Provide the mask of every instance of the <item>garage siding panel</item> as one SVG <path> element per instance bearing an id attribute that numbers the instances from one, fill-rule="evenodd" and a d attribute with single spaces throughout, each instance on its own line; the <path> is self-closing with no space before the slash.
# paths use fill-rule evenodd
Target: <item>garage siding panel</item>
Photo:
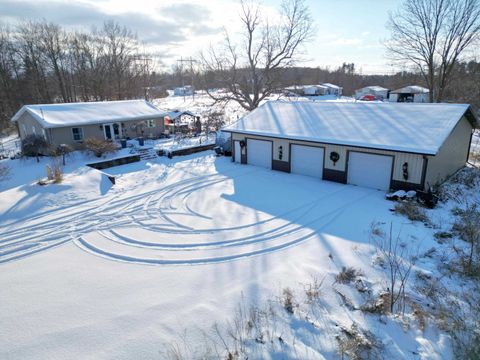
<path id="1" fill-rule="evenodd" d="M 454 129 L 452 133 L 440 149 L 437 155 L 428 158 L 428 165 L 425 185 L 430 184 L 432 186 L 445 180 L 450 175 L 459 169 L 465 166 L 470 143 L 470 136 L 472 131 L 472 127 L 469 121 L 464 116 Z"/>

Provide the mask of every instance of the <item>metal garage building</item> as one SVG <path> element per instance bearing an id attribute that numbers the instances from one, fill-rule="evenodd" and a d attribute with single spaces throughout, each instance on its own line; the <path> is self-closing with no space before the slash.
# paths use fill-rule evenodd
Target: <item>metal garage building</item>
<path id="1" fill-rule="evenodd" d="M 466 164 L 472 133 L 478 122 L 467 104 L 362 103 L 340 102 L 298 102 L 272 101 L 266 103 L 223 130 L 232 133 L 233 161 L 288 172 L 311 176 L 321 179 L 351 184 L 383 190 L 396 189 L 422 189 L 441 182 Z"/>

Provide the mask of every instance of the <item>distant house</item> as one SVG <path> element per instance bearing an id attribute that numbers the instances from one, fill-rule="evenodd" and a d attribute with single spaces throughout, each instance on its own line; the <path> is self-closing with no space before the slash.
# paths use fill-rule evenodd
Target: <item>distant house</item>
<path id="1" fill-rule="evenodd" d="M 201 132 L 200 117 L 196 115 L 189 111 L 184 111 L 174 110 L 166 113 L 165 118 L 165 129 L 166 133 L 170 134 L 174 134 L 179 132 L 184 133 L 193 130 L 197 132 Z M 197 128 L 200 127 L 200 129 Z"/>
<path id="2" fill-rule="evenodd" d="M 177 96 L 190 96 L 194 95 L 195 91 L 193 87 L 189 85 L 186 86 L 174 88 L 174 95 Z"/>
<path id="3" fill-rule="evenodd" d="M 366 95 L 371 95 L 375 96 L 376 99 L 383 100 L 388 98 L 389 93 L 389 89 L 384 88 L 380 86 L 367 86 L 360 89 L 356 90 L 355 91 L 355 97 L 357 100 L 361 98 Z"/>
<path id="4" fill-rule="evenodd" d="M 420 86 L 415 85 L 411 86 L 407 86 L 390 92 L 389 101 L 392 102 L 406 102 L 425 103 L 429 102 L 429 89 Z"/>
<path id="5" fill-rule="evenodd" d="M 391 189 L 424 189 L 441 182 L 466 164 L 473 130 L 478 124 L 476 117 L 468 104 L 427 104 L 348 102 L 311 102 L 269 101 L 221 131 L 232 133 L 233 161 L 332 181 L 387 191 Z"/>
<path id="6" fill-rule="evenodd" d="M 318 84 L 316 85 L 296 85 L 285 88 L 288 92 L 296 94 L 300 96 L 320 96 L 333 94 L 333 90 L 327 86 L 322 84 Z"/>
<path id="7" fill-rule="evenodd" d="M 322 83 L 321 85 L 327 88 L 325 96 L 326 95 L 331 95 L 342 96 L 342 94 L 343 88 L 337 85 L 336 85 L 329 83 Z"/>
<path id="8" fill-rule="evenodd" d="M 165 132 L 164 119 L 166 113 L 161 111 L 152 104 L 144 100 L 128 100 L 124 101 L 95 102 L 52 104 L 24 105 L 11 119 L 17 126 L 21 140 L 30 134 L 42 135 L 50 146 L 57 146 L 64 143 L 76 148 L 81 148 L 85 139 L 91 137 L 101 139 L 114 140 L 122 138 L 149 137 L 157 137 Z"/>

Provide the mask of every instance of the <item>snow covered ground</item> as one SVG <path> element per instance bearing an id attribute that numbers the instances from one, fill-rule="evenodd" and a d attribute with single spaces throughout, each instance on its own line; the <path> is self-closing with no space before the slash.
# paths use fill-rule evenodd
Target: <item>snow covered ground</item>
<path id="1" fill-rule="evenodd" d="M 174 111 L 172 110 L 189 111 L 202 117 L 204 117 L 214 111 L 223 111 L 225 114 L 225 120 L 227 125 L 237 120 L 248 112 L 238 104 L 232 101 L 226 104 L 215 103 L 215 102 L 207 93 L 199 91 L 194 97 L 190 96 L 175 96 L 171 95 L 167 97 L 153 100 L 153 103 L 162 110 Z M 295 96 L 273 95 L 268 98 L 264 101 L 281 99 L 285 101 L 325 101 L 329 102 L 336 101 L 347 102 L 354 101 L 354 99 L 350 97 L 344 97 L 338 98 L 332 95 L 318 96 Z"/>
<path id="2" fill-rule="evenodd" d="M 172 111 L 176 110 L 185 111 L 189 111 L 199 116 L 204 117 L 210 113 L 219 111 L 224 112 L 226 124 L 237 120 L 246 113 L 246 110 L 236 103 L 234 102 L 230 102 L 226 104 L 215 104 L 215 101 L 207 94 L 203 92 L 198 92 L 194 97 L 190 96 L 182 97 L 184 96 L 175 96 L 171 95 L 167 97 L 153 100 L 153 103 L 162 110 Z"/>
<path id="3" fill-rule="evenodd" d="M 346 265 L 361 269 L 371 288 L 376 291 L 385 286 L 381 268 L 373 264 L 374 250 L 370 242 L 369 230 L 373 221 L 401 232 L 405 246 L 417 249 L 420 254 L 440 245 L 433 240 L 433 229 L 409 221 L 388 211 L 392 206 L 379 191 L 334 183 L 232 163 L 230 159 L 205 152 L 183 157 L 161 158 L 105 169 L 117 178 L 114 186 L 98 171 L 82 166 L 93 160 L 76 152 L 67 162 L 62 184 L 39 186 L 34 182 L 44 175 L 49 159 L 8 161 L 11 171 L 10 179 L 0 183 L 0 289 L 0 359 L 63 359 L 73 357 L 103 359 L 157 358 L 166 352 L 167 344 L 186 337 L 195 345 L 204 342 L 201 330 L 208 331 L 215 322 L 222 324 L 232 319 L 240 302 L 257 305 L 276 298 L 284 287 L 298 288 L 313 276 L 325 279 L 320 313 L 308 315 L 316 320 L 309 323 L 285 315 L 285 322 L 275 330 L 285 344 L 285 352 L 260 352 L 258 357 L 277 358 L 333 359 L 338 358 L 335 339 L 340 327 L 349 327 L 353 322 L 373 332 L 385 345 L 385 354 L 393 359 L 452 359 L 449 337 L 432 325 L 422 331 L 414 322 L 407 326 L 394 317 L 379 318 L 347 309 L 331 285 L 336 274 Z M 434 273 L 438 261 L 422 256 L 415 266 L 416 271 Z M 340 289 L 355 301 L 360 301 L 359 293 L 341 284 Z M 445 212 L 431 213 L 435 221 L 442 220 Z"/>

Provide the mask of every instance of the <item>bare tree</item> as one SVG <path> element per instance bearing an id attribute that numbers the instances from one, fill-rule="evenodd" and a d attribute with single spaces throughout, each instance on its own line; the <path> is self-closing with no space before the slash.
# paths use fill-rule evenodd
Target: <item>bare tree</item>
<path id="1" fill-rule="evenodd" d="M 217 101 L 237 101 L 244 109 L 251 110 L 256 109 L 262 100 L 278 90 L 278 86 L 282 69 L 293 65 L 298 58 L 301 48 L 309 39 L 312 34 L 313 21 L 303 0 L 283 0 L 280 13 L 281 17 L 279 23 L 272 26 L 267 19 L 263 18 L 258 4 L 242 0 L 240 18 L 243 25 L 243 41 L 238 44 L 234 43 L 232 37 L 226 31 L 224 45 L 219 48 L 211 48 L 207 54 L 202 54 L 203 71 L 210 74 L 214 72 L 217 78 L 215 82 L 228 91 L 221 94 L 209 92 L 210 96 Z"/>
<path id="2" fill-rule="evenodd" d="M 60 26 L 50 23 L 40 23 L 38 25 L 40 45 L 40 49 L 44 55 L 46 59 L 48 70 L 51 71 L 56 81 L 57 87 L 63 101 L 64 102 L 68 102 L 72 101 L 70 94 L 69 96 L 70 91 L 67 87 L 66 81 L 67 73 L 67 36 Z"/>
<path id="3" fill-rule="evenodd" d="M 391 39 L 386 45 L 389 56 L 394 60 L 414 65 L 421 73 L 430 91 L 430 101 L 442 102 L 445 90 L 451 79 L 452 72 L 456 64 L 470 47 L 480 38 L 480 4 L 478 0 L 405 0 L 402 6 L 395 12 L 390 15 L 388 26 L 391 32 Z"/>
<path id="4" fill-rule="evenodd" d="M 389 233 L 386 234 L 379 228 L 377 223 L 372 223 L 370 233 L 371 239 L 376 247 L 379 262 L 386 271 L 387 284 L 387 289 L 389 296 L 389 309 L 393 314 L 396 310 L 403 313 L 405 312 L 406 300 L 406 288 L 410 275 L 412 269 L 415 264 L 416 256 L 412 254 L 402 242 L 400 236 L 399 232 L 396 237 L 393 234 L 392 223 L 390 226 Z"/>

